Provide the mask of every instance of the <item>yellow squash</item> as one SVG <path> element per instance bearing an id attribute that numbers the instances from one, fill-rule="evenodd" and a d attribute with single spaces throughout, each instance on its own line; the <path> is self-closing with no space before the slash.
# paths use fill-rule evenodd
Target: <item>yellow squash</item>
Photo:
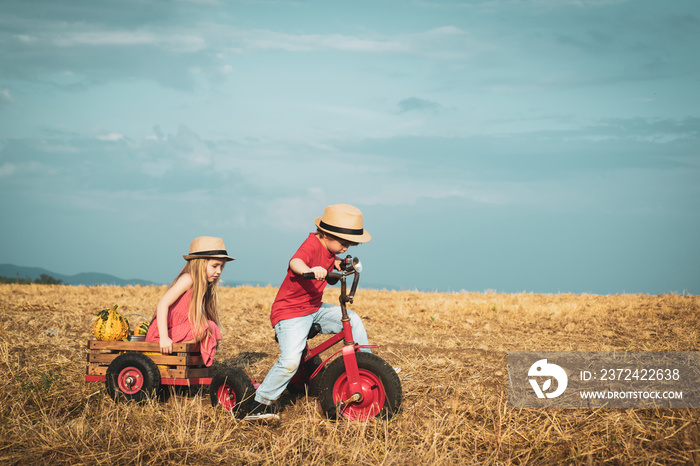
<path id="1" fill-rule="evenodd" d="M 112 341 L 123 340 L 127 338 L 130 332 L 128 322 L 120 313 L 116 311 L 118 305 L 114 305 L 114 307 L 110 309 L 106 309 L 99 312 L 93 329 L 93 333 L 96 339 L 101 340 L 108 340 Z"/>

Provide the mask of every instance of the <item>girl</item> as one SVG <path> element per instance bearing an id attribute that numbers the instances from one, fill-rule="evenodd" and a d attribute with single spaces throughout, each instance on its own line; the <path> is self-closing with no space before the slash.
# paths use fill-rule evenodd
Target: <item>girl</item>
<path id="1" fill-rule="evenodd" d="M 151 342 L 160 341 L 161 354 L 172 354 L 173 343 L 200 343 L 200 349 L 204 364 L 208 367 L 212 364 L 217 342 L 222 337 L 219 330 L 218 301 L 217 289 L 220 275 L 226 263 L 235 259 L 228 256 L 222 239 L 214 237 L 198 237 L 192 241 L 188 255 L 183 256 L 187 263 L 157 304 L 157 308 L 144 341 Z"/>

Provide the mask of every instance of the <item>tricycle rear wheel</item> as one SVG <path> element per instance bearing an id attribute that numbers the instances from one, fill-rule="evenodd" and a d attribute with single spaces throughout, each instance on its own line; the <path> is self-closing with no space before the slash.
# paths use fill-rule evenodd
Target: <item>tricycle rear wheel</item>
<path id="1" fill-rule="evenodd" d="M 318 375 L 313 379 L 310 378 L 323 361 L 319 356 L 316 356 L 311 359 L 302 363 L 295 374 L 287 385 L 287 390 L 294 395 L 303 395 L 306 393 L 310 396 L 317 396 L 319 392 L 319 382 L 322 377 L 325 368 L 321 369 Z"/>
<path id="2" fill-rule="evenodd" d="M 250 404 L 255 392 L 255 389 L 249 377 L 240 368 L 227 368 L 222 372 L 214 376 L 209 388 L 211 403 L 213 407 L 220 406 L 224 409 L 231 412 L 237 417 L 242 418 L 248 413 Z"/>

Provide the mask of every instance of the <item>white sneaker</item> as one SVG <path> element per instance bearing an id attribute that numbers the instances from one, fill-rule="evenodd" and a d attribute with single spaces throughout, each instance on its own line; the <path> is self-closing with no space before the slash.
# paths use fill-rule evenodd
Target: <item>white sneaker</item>
<path id="1" fill-rule="evenodd" d="M 248 421 L 257 420 L 278 420 L 280 419 L 279 415 L 273 412 L 270 406 L 262 403 L 256 403 L 255 406 L 243 419 Z"/>

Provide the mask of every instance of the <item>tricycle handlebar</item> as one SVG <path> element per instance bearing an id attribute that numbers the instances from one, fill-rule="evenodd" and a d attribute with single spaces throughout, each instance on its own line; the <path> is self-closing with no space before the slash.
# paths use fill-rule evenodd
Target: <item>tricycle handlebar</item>
<path id="1" fill-rule="evenodd" d="M 360 271 L 363 269 L 359 260 L 348 255 L 345 259 L 341 260 L 340 268 L 344 273 L 338 273 L 332 272 L 327 274 L 325 279 L 329 284 L 333 285 L 340 281 L 341 281 L 341 294 L 340 298 L 341 306 L 344 310 L 345 303 L 352 303 L 357 287 L 359 280 Z M 346 295 L 346 277 L 350 275 L 354 275 L 350 293 Z M 316 275 L 312 272 L 300 274 L 303 279 L 314 279 Z"/>
<path id="2" fill-rule="evenodd" d="M 336 284 L 341 277 L 341 275 L 336 273 L 329 273 L 325 278 L 325 279 L 328 283 L 332 285 Z M 301 276 L 304 279 L 314 279 L 316 275 L 312 272 L 302 273 Z"/>

